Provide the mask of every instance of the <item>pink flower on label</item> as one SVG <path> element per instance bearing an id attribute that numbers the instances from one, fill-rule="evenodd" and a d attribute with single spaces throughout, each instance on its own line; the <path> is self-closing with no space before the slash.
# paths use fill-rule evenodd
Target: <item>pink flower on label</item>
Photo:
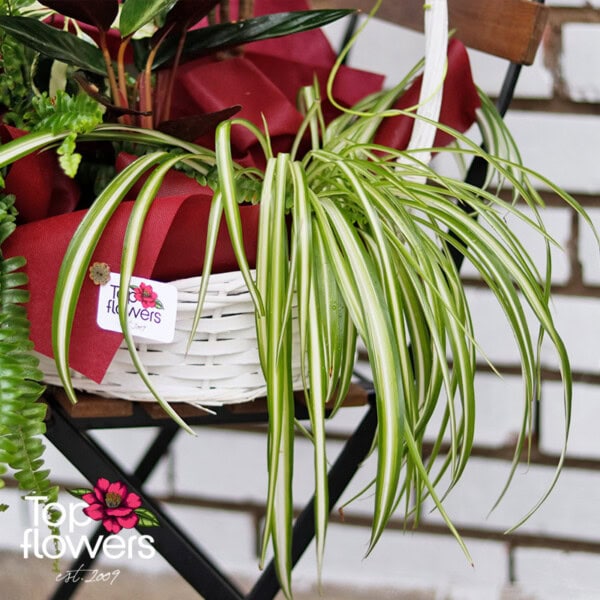
<path id="1" fill-rule="evenodd" d="M 139 286 L 133 289 L 134 296 L 136 301 L 140 302 L 144 308 L 153 308 L 156 306 L 158 295 L 153 289 L 152 286 L 146 284 L 142 282 Z"/>
<path id="2" fill-rule="evenodd" d="M 128 529 L 136 526 L 140 517 L 135 512 L 141 505 L 141 498 L 136 494 L 128 491 L 127 487 L 120 481 L 111 483 L 106 478 L 99 478 L 92 492 L 84 494 L 82 498 L 89 506 L 83 509 L 84 513 L 93 520 L 101 521 L 105 529 L 112 534 L 118 534 L 123 528 Z"/>

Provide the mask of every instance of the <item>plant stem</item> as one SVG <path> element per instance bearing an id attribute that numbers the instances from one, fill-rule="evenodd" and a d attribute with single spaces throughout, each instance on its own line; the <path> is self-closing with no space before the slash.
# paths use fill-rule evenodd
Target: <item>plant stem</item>
<path id="1" fill-rule="evenodd" d="M 112 60 L 106 42 L 106 32 L 101 30 L 100 33 L 100 46 L 104 59 L 111 92 L 115 105 L 119 107 L 123 107 L 121 100 L 118 86 L 112 64 Z"/>
<path id="2" fill-rule="evenodd" d="M 160 113 L 156 115 L 156 124 L 170 119 L 171 112 L 174 83 L 181 58 L 187 33 L 187 23 L 183 30 L 179 40 L 172 68 L 169 74 L 168 82 L 165 97 L 165 102 Z"/>
<path id="3" fill-rule="evenodd" d="M 239 5 L 239 20 L 245 20 L 253 17 L 254 11 L 254 0 L 240 0 Z"/>
<path id="4" fill-rule="evenodd" d="M 217 7 L 215 6 L 209 13 L 207 17 L 208 19 L 208 25 L 210 26 L 214 26 L 217 22 Z"/>
<path id="5" fill-rule="evenodd" d="M 150 56 L 145 69 L 140 76 L 139 85 L 140 104 L 139 108 L 141 112 L 152 112 L 152 96 L 151 73 L 151 64 Z M 152 114 L 140 116 L 140 125 L 142 128 L 151 129 L 153 128 L 153 118 Z"/>
<path id="6" fill-rule="evenodd" d="M 162 35 L 150 52 L 147 58 L 144 71 L 141 75 L 140 88 L 140 110 L 143 112 L 152 112 L 153 107 L 152 94 L 152 66 L 159 48 L 167 35 L 171 32 L 172 28 L 168 28 Z M 152 115 L 144 115 L 140 117 L 140 123 L 142 127 L 152 129 L 155 120 Z"/>
<path id="7" fill-rule="evenodd" d="M 119 47 L 117 59 L 118 79 L 118 87 L 120 96 L 125 106 L 129 106 L 126 81 L 125 65 L 124 56 L 131 37 L 129 36 L 123 39 Z M 120 118 L 124 124 L 132 125 L 131 117 L 128 115 L 124 115 Z"/>
<path id="8" fill-rule="evenodd" d="M 226 23 L 230 21 L 230 0 L 221 0 L 220 5 L 220 23 Z"/>

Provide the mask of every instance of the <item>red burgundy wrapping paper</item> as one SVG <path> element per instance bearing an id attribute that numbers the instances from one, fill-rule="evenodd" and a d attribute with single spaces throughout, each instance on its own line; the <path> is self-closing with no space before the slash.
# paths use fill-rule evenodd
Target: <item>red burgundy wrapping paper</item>
<path id="1" fill-rule="evenodd" d="M 216 111 L 235 104 L 243 106 L 238 115 L 261 125 L 265 113 L 275 149 L 286 151 L 302 119 L 295 107 L 296 94 L 301 85 L 311 85 L 315 74 L 323 90 L 335 56 L 322 31 L 311 31 L 293 36 L 250 44 L 243 55 L 225 60 L 199 60 L 186 63 L 179 71 L 172 117 Z M 7 177 L 7 192 L 16 194 L 21 223 L 5 244 L 3 252 L 6 257 L 21 255 L 26 257 L 31 299 L 28 305 L 32 339 L 38 352 L 52 356 L 51 341 L 52 306 L 58 272 L 66 249 L 85 211 L 74 211 L 79 196 L 76 185 L 59 170 L 54 154 L 47 152 L 28 157 L 13 165 Z M 210 191 L 178 172 L 171 172 L 167 177 L 148 215 L 134 273 L 138 276 L 166 281 L 199 275 L 203 264 L 207 222 L 211 199 Z M 96 325 L 97 287 L 87 278 L 81 293 L 71 340 L 70 366 L 97 382 L 101 381 L 123 337 L 119 334 L 102 330 Z M 479 100 L 472 80 L 466 50 L 454 40 L 449 47 L 449 65 L 440 121 L 463 132 L 473 123 Z M 94 254 L 92 261 L 107 262 L 114 273 L 119 271 L 123 237 L 133 202 L 127 200 L 116 210 Z M 383 77 L 344 67 L 336 81 L 334 93 L 339 103 L 349 106 L 366 95 L 381 88 Z M 394 117 L 383 122 L 375 141 L 396 148 L 404 148 L 408 144 L 414 120 L 406 117 Z M 234 127 L 233 142 L 235 157 L 245 163 L 261 164 L 256 143 L 244 129 Z M 245 248 L 250 262 L 254 262 L 259 206 L 242 206 Z M 226 228 L 223 223 L 219 237 L 214 272 L 238 269 Z M 306 9 L 306 4 L 299 0 L 258 0 L 256 14 Z M 421 83 L 418 79 L 398 102 L 396 107 L 405 108 L 417 104 Z M 17 130 L 3 126 L 1 133 L 3 141 L 21 135 Z M 117 168 L 122 169 L 132 158 L 122 155 L 117 158 Z M 440 131 L 435 144 L 445 144 L 450 140 Z M 334 116 L 333 106 L 325 109 L 329 118 Z"/>

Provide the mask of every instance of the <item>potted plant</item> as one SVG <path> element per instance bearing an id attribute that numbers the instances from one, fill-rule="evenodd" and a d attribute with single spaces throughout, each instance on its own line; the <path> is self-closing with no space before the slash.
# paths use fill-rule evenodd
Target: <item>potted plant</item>
<path id="1" fill-rule="evenodd" d="M 514 143 L 490 102 L 460 75 L 462 94 L 470 98 L 447 123 L 439 118 L 447 42 L 444 2 L 432 2 L 430 35 L 439 43 L 428 51 L 423 83 L 413 83 L 421 64 L 393 89 L 371 93 L 348 108 L 339 105 L 332 87 L 339 62 L 329 80 L 302 87 L 292 130 L 278 136 L 276 119 L 234 119 L 235 105 L 172 119 L 201 88 L 223 87 L 223 68 L 244 77 L 229 49 L 251 41 L 319 26 L 348 13 L 344 11 L 293 12 L 197 28 L 193 26 L 219 2 L 110 1 L 92 4 L 63 0 L 41 2 L 54 14 L 18 13 L 24 3 L 5 2 L 0 27 L 5 35 L 2 49 L 5 72 L 12 74 L 5 120 L 32 130 L 24 135 L 9 129 L 12 140 L 0 147 L 0 165 L 14 181 L 20 160 L 46 160 L 55 147 L 62 167 L 93 200 L 80 212 L 79 199 L 67 200 L 73 181 L 51 171 L 62 192 L 62 209 L 51 208 L 44 216 L 65 212 L 70 220 L 53 250 L 27 254 L 30 264 L 41 256 L 55 287 L 50 317 L 47 294 L 43 301 L 47 336 L 63 386 L 73 401 L 71 339 L 77 336 L 76 313 L 84 303 L 89 271 L 102 283 L 104 264 L 93 261 L 115 218 L 123 225 L 117 246 L 121 284 L 115 305 L 134 368 L 155 398 L 176 421 L 187 427 L 166 401 L 139 356 L 127 316 L 131 277 L 139 271 L 150 216 L 172 177 L 193 177 L 211 199 L 204 209 L 199 290 L 191 335 L 199 325 L 225 222 L 232 256 L 253 301 L 258 352 L 266 385 L 269 413 L 268 454 L 269 484 L 262 557 L 272 541 L 282 590 L 290 597 L 293 449 L 293 360 L 299 360 L 315 451 L 317 555 L 322 560 L 328 515 L 325 439 L 325 413 L 339 409 L 351 380 L 358 338 L 367 346 L 378 411 L 377 464 L 371 550 L 397 506 L 431 497 L 468 555 L 442 504 L 435 484 L 450 471 L 452 488 L 466 467 L 473 442 L 476 403 L 473 383 L 478 347 L 467 301 L 452 254 L 457 251 L 470 260 L 498 301 L 516 338 L 523 368 L 524 407 L 514 466 L 528 438 L 532 404 L 539 393 L 540 345 L 544 337 L 554 346 L 560 361 L 565 393 L 565 444 L 570 420 L 571 380 L 568 356 L 550 312 L 550 272 L 541 273 L 500 215 L 501 210 L 522 220 L 549 245 L 553 243 L 540 216 L 541 199 L 531 181 L 541 179 L 590 223 L 588 216 L 572 197 L 521 164 Z M 2 318 L 6 350 L 0 359 L 14 361 L 1 370 L 0 441 L 4 462 L 16 469 L 23 489 L 49 496 L 55 494 L 40 463 L 43 408 L 35 403 L 42 388 L 26 325 L 23 262 L 17 252 L 26 233 L 41 225 L 16 225 L 15 201 L 5 195 L 3 205 Z M 492 174 L 484 190 L 435 171 L 428 161 L 434 152 L 485 159 Z M 36 61 L 54 76 L 63 73 L 64 91 L 30 96 L 31 85 L 18 79 Z M 443 390 L 447 399 L 433 454 L 424 462 L 420 449 Z M 462 136 L 480 103 L 487 150 Z M 100 161 L 108 153 L 112 162 L 120 150 L 121 170 Z M 451 438 L 449 456 L 439 455 L 443 436 Z M 34 269 L 30 268 L 30 294 L 45 286 L 33 283 Z M 90 173 L 102 184 L 91 194 Z M 499 192 L 501 185 L 513 191 L 512 201 Z M 458 62 L 465 65 L 461 48 L 453 44 Z M 534 315 L 535 331 L 525 316 L 526 307 Z M 17 444 L 11 426 L 18 426 L 21 439 Z M 516 203 L 517 198 L 532 211 L 533 218 Z M 268 93 L 258 103 L 267 113 Z M 170 266 L 179 272 L 181 253 Z M 110 29 L 120 9 L 117 31 Z M 42 68 L 32 82 L 39 88 Z M 135 38 L 149 28 L 150 37 Z"/>

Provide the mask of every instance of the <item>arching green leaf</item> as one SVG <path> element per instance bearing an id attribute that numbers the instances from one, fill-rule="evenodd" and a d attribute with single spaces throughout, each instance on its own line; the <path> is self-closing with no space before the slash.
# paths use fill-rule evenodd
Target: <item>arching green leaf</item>
<path id="1" fill-rule="evenodd" d="M 106 68 L 102 53 L 99 48 L 65 31 L 59 30 L 33 18 L 14 16 L 0 16 L 0 28 L 14 37 L 28 47 L 48 57 L 100 75 L 106 74 Z"/>

